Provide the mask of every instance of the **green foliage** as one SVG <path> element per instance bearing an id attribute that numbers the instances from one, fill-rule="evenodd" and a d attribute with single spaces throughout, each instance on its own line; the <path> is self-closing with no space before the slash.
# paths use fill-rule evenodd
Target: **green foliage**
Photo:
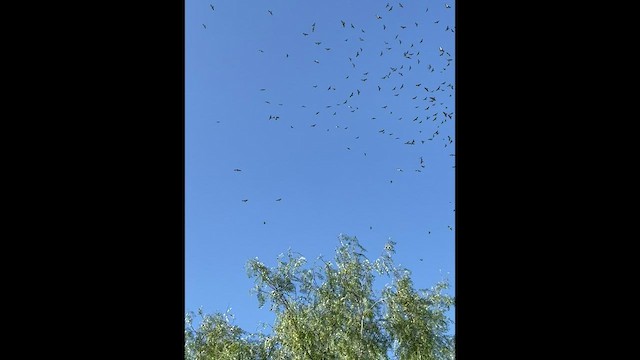
<path id="1" fill-rule="evenodd" d="M 246 265 L 248 275 L 255 280 L 254 289 L 260 308 L 268 304 L 276 316 L 272 334 L 250 334 L 233 325 L 231 313 L 209 315 L 199 314 L 202 320 L 198 329 L 193 328 L 193 314 L 187 314 L 185 334 L 185 358 L 189 360 L 222 359 L 267 359 L 271 360 L 360 359 L 438 360 L 455 358 L 454 338 L 448 334 L 450 321 L 445 314 L 454 304 L 454 298 L 444 293 L 449 283 L 444 279 L 429 290 L 414 290 L 409 270 L 393 265 L 394 242 L 386 243 L 383 255 L 372 262 L 364 255 L 366 251 L 355 237 L 341 236 L 334 263 L 319 257 L 317 264 L 308 269 L 305 257 L 291 251 L 278 257 L 276 267 L 270 268 L 256 258 L 248 261 Z M 389 283 L 377 292 L 373 286 L 376 275 L 389 278 Z"/>
<path id="2" fill-rule="evenodd" d="M 185 360 L 203 360 L 208 359 L 231 360 L 268 359 L 268 350 L 264 345 L 268 343 L 261 334 L 252 335 L 247 333 L 238 327 L 231 324 L 232 316 L 229 311 L 223 314 L 205 315 L 200 308 L 197 315 L 200 317 L 200 324 L 197 329 L 193 327 L 193 319 L 194 313 L 187 313 L 185 321 L 186 325 L 185 330 Z"/>

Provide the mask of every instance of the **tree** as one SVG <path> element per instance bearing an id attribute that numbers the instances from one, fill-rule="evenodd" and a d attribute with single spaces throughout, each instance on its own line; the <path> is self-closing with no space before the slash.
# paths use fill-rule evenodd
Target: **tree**
<path id="1" fill-rule="evenodd" d="M 282 360 L 339 359 L 368 359 L 435 360 L 455 358 L 455 336 L 448 334 L 450 320 L 445 314 L 454 304 L 454 297 L 443 293 L 450 286 L 445 278 L 428 290 L 414 290 L 410 270 L 393 265 L 394 241 L 387 242 L 382 256 L 372 262 L 363 254 L 367 251 L 359 244 L 357 238 L 341 235 L 334 262 L 318 257 L 317 265 L 306 267 L 306 257 L 291 251 L 278 257 L 276 267 L 270 268 L 256 258 L 248 261 L 246 267 L 248 274 L 255 282 L 254 290 L 260 307 L 268 303 L 276 316 L 271 333 L 249 333 L 232 324 L 231 313 L 208 315 L 198 312 L 202 320 L 197 329 L 193 325 L 193 313 L 187 313 L 185 331 L 185 358 L 191 360 L 220 359 Z M 379 291 L 373 288 L 376 275 L 387 277 L 390 281 Z"/>

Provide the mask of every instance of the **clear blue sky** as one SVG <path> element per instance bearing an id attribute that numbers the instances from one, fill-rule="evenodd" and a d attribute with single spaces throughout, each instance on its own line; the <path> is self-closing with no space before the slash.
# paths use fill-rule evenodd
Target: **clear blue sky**
<path id="1" fill-rule="evenodd" d="M 358 237 L 370 259 L 376 259 L 389 239 L 396 241 L 396 263 L 411 269 L 416 288 L 428 288 L 446 276 L 455 292 L 455 7 L 453 1 L 419 1 L 327 0 L 323 1 L 247 0 L 186 0 L 185 43 L 186 210 L 185 311 L 224 312 L 229 306 L 235 316 L 235 324 L 248 331 L 256 331 L 260 322 L 270 322 L 273 318 L 267 307 L 259 309 L 244 267 L 247 260 L 256 257 L 273 267 L 277 256 L 291 248 L 313 261 L 319 254 L 332 259 L 340 233 Z"/>

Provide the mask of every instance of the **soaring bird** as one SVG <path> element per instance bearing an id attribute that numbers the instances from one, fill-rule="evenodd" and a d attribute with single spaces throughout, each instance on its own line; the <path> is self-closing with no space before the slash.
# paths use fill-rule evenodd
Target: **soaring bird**
<path id="1" fill-rule="evenodd" d="M 233 171 L 238 172 L 243 171 L 240 169 L 237 168 L 233 169 Z"/>
<path id="2" fill-rule="evenodd" d="M 248 200 L 249 199 L 244 199 L 241 201 L 246 203 Z"/>
<path id="3" fill-rule="evenodd" d="M 341 20 L 342 26 L 344 28 L 346 24 L 345 21 Z"/>
<path id="4" fill-rule="evenodd" d="M 272 11 L 270 10 L 268 10 L 269 14 L 272 15 L 273 15 Z"/>
<path id="5" fill-rule="evenodd" d="M 205 24 L 202 24 L 202 25 L 204 28 L 205 30 L 207 28 Z"/>
<path id="6" fill-rule="evenodd" d="M 279 198 L 274 201 L 281 201 L 282 199 L 283 198 Z"/>
<path id="7" fill-rule="evenodd" d="M 214 8 L 214 7 L 211 3 L 210 6 L 213 12 Z"/>

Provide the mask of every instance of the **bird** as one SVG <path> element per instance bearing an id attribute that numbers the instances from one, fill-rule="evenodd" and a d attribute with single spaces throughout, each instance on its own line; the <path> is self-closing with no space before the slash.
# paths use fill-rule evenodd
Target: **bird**
<path id="1" fill-rule="evenodd" d="M 207 28 L 205 24 L 202 24 L 202 25 L 204 28 L 205 30 Z"/>
<path id="2" fill-rule="evenodd" d="M 240 169 L 237 168 L 233 169 L 233 171 L 238 172 L 243 171 Z"/>
<path id="3" fill-rule="evenodd" d="M 269 14 L 272 15 L 273 15 L 272 11 L 270 10 L 268 10 Z"/>
<path id="4" fill-rule="evenodd" d="M 282 199 L 283 198 L 279 198 L 274 201 L 281 201 Z"/>
<path id="5" fill-rule="evenodd" d="M 344 28 L 346 24 L 345 21 L 341 20 L 342 27 Z"/>
<path id="6" fill-rule="evenodd" d="M 248 200 L 249 199 L 244 199 L 241 201 L 246 203 Z"/>
<path id="7" fill-rule="evenodd" d="M 212 10 L 213 11 L 214 11 L 214 7 L 211 3 L 210 6 Z"/>

